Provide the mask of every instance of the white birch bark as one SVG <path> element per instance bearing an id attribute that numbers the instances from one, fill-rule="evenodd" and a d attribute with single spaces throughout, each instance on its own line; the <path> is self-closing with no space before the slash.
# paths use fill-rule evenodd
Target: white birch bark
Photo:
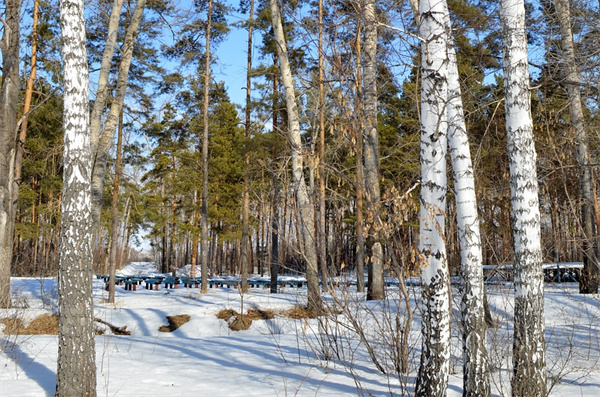
<path id="1" fill-rule="evenodd" d="M 318 265 L 316 245 L 314 203 L 306 185 L 303 173 L 303 158 L 299 119 L 296 101 L 294 85 L 282 23 L 279 7 L 276 0 L 270 0 L 271 5 L 272 21 L 279 60 L 281 77 L 285 90 L 286 105 L 288 122 L 288 138 L 291 148 L 292 170 L 293 183 L 300 215 L 299 224 L 302 243 L 302 254 L 306 262 L 306 272 L 308 295 L 307 309 L 312 312 L 322 312 L 318 273 Z"/>
<path id="2" fill-rule="evenodd" d="M 60 4 L 60 17 L 62 36 L 62 56 L 64 80 L 64 99 L 63 124 L 64 132 L 63 179 L 58 280 L 59 318 L 57 377 L 56 396 L 64 397 L 75 396 L 96 396 L 96 375 L 93 321 L 92 278 L 92 241 L 91 188 L 90 184 L 91 160 L 89 125 L 89 114 L 88 69 L 85 39 L 84 5 L 82 0 L 62 0 Z"/>
<path id="3" fill-rule="evenodd" d="M 483 262 L 481 240 L 474 176 L 463 108 L 456 53 L 452 40 L 450 16 L 446 15 L 447 30 L 449 34 L 448 103 L 448 143 L 453 173 L 458 229 L 461 253 L 461 280 L 462 284 L 461 307 L 463 330 L 463 396 L 481 397 L 490 396 L 490 382 L 486 344 L 486 329 L 484 305 Z"/>
<path id="4" fill-rule="evenodd" d="M 503 64 L 505 83 L 505 98 L 507 145 L 508 149 L 511 195 L 511 212 L 514 246 L 514 283 L 515 291 L 512 395 L 517 397 L 522 396 L 546 396 L 546 380 L 542 256 L 540 236 L 540 219 L 536 165 L 536 154 L 534 145 L 529 86 L 529 76 L 527 54 L 527 39 L 525 29 L 525 9 L 523 0 L 501 0 L 502 39 L 504 55 Z"/>
<path id="5" fill-rule="evenodd" d="M 422 352 L 416 387 L 416 396 L 427 397 L 445 396 L 448 382 L 450 358 L 450 323 L 449 282 L 444 231 L 447 184 L 446 177 L 447 125 L 446 104 L 448 96 L 448 40 L 444 18 L 448 13 L 445 2 L 436 0 L 421 0 L 420 5 L 420 35 L 423 41 L 421 45 L 421 183 L 420 234 L 419 246 L 422 262 Z"/>

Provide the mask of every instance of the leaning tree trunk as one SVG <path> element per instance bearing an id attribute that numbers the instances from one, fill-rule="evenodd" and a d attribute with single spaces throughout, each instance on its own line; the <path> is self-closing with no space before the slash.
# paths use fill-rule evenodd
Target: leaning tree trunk
<path id="1" fill-rule="evenodd" d="M 37 51 L 38 35 L 37 33 L 39 17 L 39 0 L 34 0 L 32 15 L 32 25 L 30 66 L 31 68 L 29 77 L 26 84 L 26 88 L 24 97 L 23 118 L 19 130 L 19 134 L 17 142 L 17 148 L 15 164 L 15 180 L 20 184 L 22 166 L 22 162 L 24 151 L 24 144 L 27 136 L 28 118 L 28 114 L 31 110 L 31 104 L 33 93 L 37 72 Z M 34 266 L 36 262 L 34 259 Z"/>
<path id="2" fill-rule="evenodd" d="M 529 86 L 529 76 L 527 54 L 527 38 L 525 30 L 525 9 L 523 0 L 501 0 L 501 8 L 502 38 L 504 51 L 503 64 L 505 83 L 505 103 L 507 140 L 511 194 L 511 212 L 514 247 L 514 284 L 515 288 L 512 395 L 516 397 L 546 396 L 546 379 L 542 256 L 540 236 L 540 218 L 536 164 L 536 154 L 534 145 Z"/>
<path id="3" fill-rule="evenodd" d="M 584 293 L 598 293 L 598 284 L 600 280 L 600 265 L 596 254 L 597 232 L 594 217 L 594 197 L 593 180 L 589 149 L 589 143 L 584 116 L 580 90 L 580 81 L 575 54 L 571 24 L 570 5 L 568 0 L 555 0 L 556 15 L 560 28 L 562 53 L 562 66 L 570 110 L 571 122 L 575 131 L 576 157 L 580 175 L 581 221 L 583 233 L 584 272 L 580 280 L 580 291 Z"/>
<path id="4" fill-rule="evenodd" d="M 21 0 L 6 0 L 3 22 L 4 26 L 3 35 L 0 41 L 0 47 L 2 54 L 2 73 L 0 87 L 0 308 L 6 308 L 11 306 L 10 288 L 10 280 L 16 207 L 16 201 L 18 194 L 18 186 L 15 181 L 14 168 L 16 145 L 17 112 L 19 93 L 19 50 L 20 28 L 20 16 Z"/>
<path id="5" fill-rule="evenodd" d="M 94 159 L 93 163 L 92 184 L 92 206 L 94 227 L 93 232 L 96 236 L 100 221 L 100 217 L 102 202 L 102 197 L 108 157 L 111 146 L 114 139 L 116 129 L 121 112 L 123 108 L 127 87 L 128 74 L 133 56 L 133 49 L 134 43 L 143 14 L 145 8 L 146 0 L 138 0 L 134 9 L 130 24 L 127 28 L 123 44 L 121 61 L 119 65 L 115 93 L 111 103 L 111 107 L 102 132 L 98 138 L 94 137 L 96 126 L 92 131 L 92 139 L 97 139 L 97 141 L 92 141 L 92 146 Z M 104 102 L 105 98 L 100 97 L 95 100 Z"/>
<path id="6" fill-rule="evenodd" d="M 364 180 L 366 204 L 368 209 L 367 216 L 368 233 L 367 244 L 370 254 L 368 272 L 369 279 L 367 293 L 367 300 L 379 300 L 384 299 L 383 260 L 383 249 L 380 240 L 381 219 L 380 214 L 379 157 L 378 133 L 377 124 L 377 35 L 377 22 L 374 0 L 367 0 L 364 4 L 365 35 L 364 52 L 365 57 L 363 82 L 364 86 L 363 92 L 364 96 L 365 126 L 364 141 Z"/>
<path id="7" fill-rule="evenodd" d="M 474 181 L 474 176 L 466 129 L 455 49 L 452 41 L 450 17 L 447 13 L 444 17 L 448 41 L 448 97 L 447 101 L 448 143 L 453 172 L 458 226 L 461 251 L 461 277 L 463 288 L 461 300 L 461 307 L 463 330 L 463 396 L 490 396 L 490 384 L 486 343 L 486 329 L 485 292 L 483 282 L 481 238 Z M 418 12 L 419 6 L 416 0 L 410 1 L 418 25 L 420 20 Z M 448 11 L 447 2 L 444 11 Z"/>
<path id="8" fill-rule="evenodd" d="M 448 121 L 448 142 L 453 174 L 458 230 L 461 254 L 461 280 L 463 289 L 461 299 L 463 350 L 463 396 L 478 397 L 491 396 L 486 341 L 486 328 L 484 305 L 483 263 L 480 230 L 474 176 L 463 108 L 456 55 L 453 45 L 449 42 L 448 95 L 447 117 Z M 451 25 L 449 15 L 446 15 L 446 28 L 450 39 Z"/>
<path id="9" fill-rule="evenodd" d="M 89 123 L 88 68 L 85 37 L 84 6 L 83 1 L 62 0 L 60 4 L 60 17 L 63 47 L 62 52 L 64 83 L 64 102 L 63 119 L 64 131 L 63 180 L 58 285 L 59 316 L 57 373 L 56 396 L 64 397 L 73 396 L 96 396 L 96 374 L 93 320 L 92 277 L 92 261 L 91 162 Z"/>
<path id="10" fill-rule="evenodd" d="M 318 263 L 315 236 L 314 204 L 305 182 L 303 171 L 303 151 L 300 132 L 300 126 L 295 94 L 294 84 L 290 66 L 279 7 L 276 0 L 271 0 L 272 23 L 280 65 L 281 78 L 285 89 L 286 105 L 288 120 L 288 137 L 291 147 L 292 173 L 298 208 L 300 212 L 301 243 L 301 252 L 306 262 L 306 272 L 308 295 L 307 310 L 317 313 L 322 311 L 318 274 Z"/>
<path id="11" fill-rule="evenodd" d="M 420 6 L 420 35 L 423 40 L 421 44 L 421 196 L 419 248 L 422 262 L 422 352 L 415 393 L 420 397 L 441 397 L 446 395 L 449 374 L 450 354 L 450 322 L 449 281 L 444 234 L 447 184 L 446 177 L 447 128 L 446 101 L 448 97 L 448 40 L 444 18 L 448 13 L 445 2 L 433 0 L 422 0 Z"/>
<path id="12" fill-rule="evenodd" d="M 92 108 L 90 119 L 91 148 L 92 156 L 95 156 L 99 142 L 101 133 L 102 115 L 105 109 L 106 103 L 109 96 L 109 81 L 110 71 L 118 33 L 122 7 L 123 7 L 123 0 L 114 0 L 110 15 L 105 46 L 101 62 L 98 79 L 95 99 Z M 94 223 L 93 230 L 98 247 L 95 248 L 99 250 L 99 241 L 100 217 L 102 197 L 102 189 L 93 189 L 92 194 L 97 196 L 92 199 L 95 204 L 92 210 Z"/>

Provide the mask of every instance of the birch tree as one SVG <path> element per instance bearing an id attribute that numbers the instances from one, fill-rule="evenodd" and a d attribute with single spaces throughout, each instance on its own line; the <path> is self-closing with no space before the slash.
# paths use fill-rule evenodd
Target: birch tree
<path id="1" fill-rule="evenodd" d="M 501 14 L 505 95 L 506 126 L 511 198 L 511 215 L 514 246 L 514 327 L 512 395 L 517 397 L 524 396 L 546 396 L 546 374 L 545 351 L 542 256 L 540 236 L 540 218 L 536 164 L 536 153 L 534 147 L 527 52 L 527 40 L 525 28 L 525 9 L 523 0 L 501 0 Z"/>
<path id="2" fill-rule="evenodd" d="M 486 343 L 486 328 L 484 304 L 483 263 L 480 230 L 474 176 L 469 144 L 466 128 L 455 48 L 453 44 L 449 42 L 448 51 L 449 58 L 447 115 L 448 121 L 448 143 L 453 175 L 458 228 L 461 256 L 461 281 L 462 285 L 461 304 L 463 351 L 463 396 L 483 397 L 491 395 Z M 450 40 L 451 25 L 448 13 L 445 18 Z"/>
<path id="3" fill-rule="evenodd" d="M 92 153 L 94 157 L 92 179 L 94 234 L 97 233 L 102 203 L 102 196 L 107 162 L 120 114 L 123 109 L 127 86 L 129 71 L 133 55 L 133 47 L 146 5 L 146 0 L 138 0 L 135 6 L 130 23 L 127 27 L 122 48 L 122 56 L 118 68 L 115 93 L 112 99 L 110 109 L 102 131 L 100 131 L 100 117 L 106 103 L 108 92 L 107 81 L 103 81 L 109 77 L 103 74 L 106 60 L 106 50 L 102 61 L 99 88 L 92 112 L 91 126 L 92 138 Z M 118 29 L 118 25 L 113 27 L 113 14 L 118 6 L 117 2 L 122 0 L 115 0 L 109 26 L 109 37 L 107 41 L 107 47 L 115 44 L 111 29 Z M 108 65 L 110 71 L 110 58 Z"/>
<path id="4" fill-rule="evenodd" d="M 450 358 L 450 321 L 449 284 L 444 231 L 447 184 L 446 177 L 447 129 L 446 101 L 448 97 L 448 40 L 444 16 L 448 14 L 446 2 L 434 0 L 422 0 L 420 3 L 419 32 L 422 39 L 421 48 L 421 180 L 420 236 L 419 246 L 422 262 L 422 352 L 415 392 L 417 396 L 428 397 L 445 396 L 448 382 Z"/>
<path id="5" fill-rule="evenodd" d="M 89 99 L 88 86 L 89 79 L 88 74 L 83 0 L 63 0 L 60 4 L 60 19 L 62 35 L 62 59 L 64 79 L 64 114 L 63 125 L 64 130 L 63 179 L 58 285 L 59 317 L 56 395 L 61 397 L 76 396 L 96 396 L 96 376 L 93 322 L 92 275 L 92 262 L 91 163 L 88 103 Z"/>
<path id="6" fill-rule="evenodd" d="M 314 201 L 308 190 L 303 173 L 303 151 L 300 132 L 300 124 L 296 101 L 295 91 L 279 7 L 277 0 L 270 0 L 272 22 L 280 68 L 281 77 L 284 86 L 288 124 L 288 138 L 291 148 L 292 174 L 295 194 L 300 216 L 301 252 L 306 262 L 306 272 L 308 295 L 307 309 L 311 312 L 318 313 L 322 311 L 318 273 L 318 264 L 315 234 L 315 226 Z"/>
<path id="7" fill-rule="evenodd" d="M 456 53 L 453 42 L 452 26 L 446 1 L 445 13 L 443 17 L 448 39 L 448 96 L 447 100 L 448 144 L 453 173 L 458 228 L 461 253 L 461 280 L 462 284 L 461 307 L 463 330 L 463 396 L 487 396 L 491 394 L 486 344 L 486 329 L 484 305 L 484 287 L 483 282 L 481 238 L 474 181 L 474 175 L 464 114 Z M 419 6 L 416 0 L 410 1 L 418 26 L 420 21 Z"/>
<path id="8" fill-rule="evenodd" d="M 574 139 L 576 147 L 576 158 L 579 168 L 581 212 L 581 223 L 583 230 L 584 274 L 580 281 L 580 291 L 586 293 L 598 293 L 598 285 L 600 277 L 600 267 L 596 253 L 596 242 L 597 232 L 594 220 L 594 199 L 593 180 L 589 149 L 589 142 L 583 110 L 580 88 L 580 79 L 577 66 L 571 23 L 571 16 L 569 0 L 555 0 L 556 17 L 560 28 L 562 62 L 561 66 L 567 93 L 572 126 L 575 131 Z"/>
<path id="9" fill-rule="evenodd" d="M 95 99 L 92 107 L 90 120 L 91 146 L 92 155 L 95 155 L 99 142 L 101 133 L 102 115 L 105 109 L 109 95 L 109 81 L 110 71 L 118 34 L 121 12 L 123 5 L 123 0 L 114 0 L 109 18 L 108 27 L 105 46 L 103 52 L 99 73 Z M 97 203 L 93 209 L 94 227 L 95 234 L 99 228 L 102 197 L 102 189 L 98 188 L 93 188 L 94 202 Z"/>

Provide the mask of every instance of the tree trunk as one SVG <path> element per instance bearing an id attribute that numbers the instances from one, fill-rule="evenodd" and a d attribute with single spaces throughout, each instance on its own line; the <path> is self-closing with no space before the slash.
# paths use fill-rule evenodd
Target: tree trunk
<path id="1" fill-rule="evenodd" d="M 192 245 L 191 264 L 190 277 L 195 279 L 196 275 L 198 257 L 198 231 L 197 229 L 199 221 L 199 213 L 198 209 L 200 202 L 197 189 L 194 189 L 194 205 L 195 205 L 192 217 Z"/>
<path id="2" fill-rule="evenodd" d="M 16 212 L 16 200 L 18 196 L 18 186 L 15 181 L 14 166 L 16 149 L 15 144 L 15 138 L 17 123 L 17 112 L 19 93 L 19 51 L 20 29 L 20 16 L 21 0 L 6 0 L 3 22 L 4 26 L 3 35 L 0 41 L 0 49 L 2 53 L 2 73 L 0 87 L 0 308 L 6 308 L 11 306 L 10 288 L 10 279 L 13 248 L 13 241 Z"/>
<path id="3" fill-rule="evenodd" d="M 365 0 L 363 10 L 365 23 L 364 72 L 364 102 L 365 119 L 364 146 L 364 183 L 366 196 L 368 233 L 367 246 L 370 253 L 368 273 L 369 277 L 367 300 L 381 300 L 385 298 L 383 276 L 383 250 L 380 240 L 381 219 L 380 208 L 379 161 L 379 153 L 377 119 L 378 106 L 377 93 L 377 22 L 374 0 Z"/>
<path id="4" fill-rule="evenodd" d="M 364 186 L 365 180 L 364 176 L 363 155 L 364 116 L 363 106 L 362 97 L 362 55 L 361 28 L 359 23 L 356 38 L 356 93 L 357 107 L 360 121 L 356 133 L 356 141 L 355 145 L 356 151 L 356 181 L 355 185 L 356 193 L 356 262 L 357 284 L 357 292 L 364 292 L 365 288 L 364 281 L 365 247 L 366 246 L 364 230 Z"/>
<path id="5" fill-rule="evenodd" d="M 306 185 L 303 172 L 303 151 L 300 133 L 300 126 L 295 94 L 294 84 L 290 66 L 279 7 L 276 0 L 271 0 L 272 21 L 279 60 L 282 80 L 285 90 L 286 104 L 288 120 L 288 138 L 291 146 L 292 172 L 294 187 L 296 193 L 297 203 L 300 213 L 300 223 L 302 244 L 301 251 L 303 258 L 306 262 L 306 272 L 308 295 L 307 310 L 319 314 L 322 310 L 322 303 L 320 293 L 318 274 L 318 263 L 315 236 L 314 204 Z"/>
<path id="6" fill-rule="evenodd" d="M 447 128 L 446 100 L 448 96 L 448 40 L 444 18 L 448 13 L 446 3 L 433 0 L 422 0 L 420 8 L 420 35 L 423 39 L 421 46 L 421 182 L 420 231 L 419 249 L 422 261 L 422 352 L 416 387 L 416 397 L 441 397 L 446 395 L 449 374 L 450 354 L 450 317 L 449 282 L 444 231 L 445 227 L 446 196 L 447 188 L 446 174 Z"/>
<path id="7" fill-rule="evenodd" d="M 325 180 L 325 98 L 324 75 L 324 57 L 325 55 L 323 47 L 323 0 L 318 0 L 318 69 L 319 89 L 318 106 L 319 128 L 319 166 L 317 170 L 317 174 L 319 185 L 318 240 L 318 250 L 321 272 L 322 286 L 328 286 L 329 272 L 327 262 L 327 247 L 326 224 L 326 206 L 325 195 L 326 191 Z"/>
<path id="8" fill-rule="evenodd" d="M 118 204 L 119 198 L 119 183 L 121 172 L 121 162 L 123 127 L 123 113 L 121 112 L 117 137 L 116 158 L 114 174 L 112 201 L 112 222 L 111 243 L 109 267 L 109 290 L 108 303 L 115 303 L 115 287 L 117 263 L 118 242 L 119 216 Z"/>
<path id="9" fill-rule="evenodd" d="M 203 177 L 202 186 L 201 227 L 201 293 L 208 293 L 208 259 L 209 261 L 208 249 L 209 243 L 208 238 L 209 234 L 208 225 L 208 185 L 209 181 L 208 174 L 209 157 L 208 148 L 209 141 L 208 137 L 209 131 L 209 122 L 208 118 L 209 102 L 210 70 L 211 53 L 210 50 L 210 33 L 212 21 L 213 0 L 208 1 L 207 20 L 205 32 L 205 52 L 204 88 L 203 109 L 203 117 L 204 125 L 202 137 L 202 173 Z"/>
<path id="10" fill-rule="evenodd" d="M 575 131 L 574 141 L 577 148 L 576 155 L 580 176 L 581 222 L 583 233 L 584 272 L 580 280 L 580 291 L 584 293 L 598 293 L 598 284 L 600 280 L 600 267 L 596 253 L 596 242 L 597 232 L 594 217 L 594 196 L 592 170 L 590 163 L 589 143 L 584 116 L 580 90 L 580 81 L 575 54 L 571 24 L 570 5 L 568 0 L 555 0 L 556 15 L 560 28 L 562 54 L 562 71 L 565 81 L 571 117 L 571 122 Z"/>
<path id="11" fill-rule="evenodd" d="M 462 285 L 461 308 L 463 331 L 463 397 L 483 397 L 491 395 L 486 342 L 486 326 L 484 308 L 484 293 L 481 240 L 474 176 L 463 108 L 456 55 L 450 36 L 451 30 L 450 15 L 445 15 L 448 43 L 449 64 L 448 73 L 448 104 L 447 108 L 448 126 L 448 141 L 454 180 L 457 225 L 460 244 L 461 260 L 460 272 Z"/>
<path id="12" fill-rule="evenodd" d="M 64 80 L 64 131 L 63 180 L 58 285 L 59 318 L 56 396 L 65 397 L 74 396 L 96 396 L 96 373 L 93 322 L 92 275 L 92 260 L 91 167 L 89 125 L 88 62 L 87 58 L 83 1 L 65 1 L 60 2 L 60 17 L 63 47 L 62 53 Z"/>
<path id="13" fill-rule="evenodd" d="M 274 169 L 272 178 L 273 188 L 272 207 L 271 230 L 271 244 L 270 281 L 270 293 L 278 293 L 279 256 L 279 193 L 277 175 Z"/>
<path id="14" fill-rule="evenodd" d="M 125 204 L 124 219 L 123 225 L 121 229 L 122 231 L 122 235 L 121 239 L 122 243 L 121 257 L 120 258 L 119 263 L 124 264 L 128 264 L 129 255 L 130 249 L 129 251 L 130 231 L 129 226 L 131 210 L 131 196 L 128 196 Z"/>
<path id="15" fill-rule="evenodd" d="M 109 20 L 107 36 L 100 67 L 95 99 L 92 108 L 90 119 L 91 148 L 94 164 L 100 138 L 101 128 L 101 120 L 107 101 L 109 94 L 109 78 L 112 61 L 118 33 L 122 7 L 123 7 L 123 0 L 114 0 Z M 92 194 L 100 195 L 97 197 L 93 197 L 94 206 L 92 210 L 94 223 L 93 230 L 95 242 L 95 251 L 101 250 L 101 236 L 99 232 L 100 226 L 100 219 L 102 196 L 102 191 L 93 189 Z"/>
<path id="16" fill-rule="evenodd" d="M 112 144 L 120 114 L 123 108 L 127 86 L 128 75 L 133 55 L 133 48 L 139 25 L 141 21 L 145 7 L 146 0 L 138 0 L 135 7 L 130 24 L 127 28 L 123 43 L 122 56 L 118 69 L 118 73 L 115 94 L 111 104 L 110 110 L 102 132 L 97 139 L 95 135 L 96 126 L 92 124 L 92 148 L 94 157 L 92 179 L 92 194 L 93 206 L 92 206 L 94 226 L 93 232 L 96 235 L 100 222 L 100 216 L 102 204 L 102 197 L 107 161 Z M 101 96 L 96 98 L 96 102 L 102 101 L 101 113 L 104 109 L 104 103 L 107 99 Z M 96 123 L 95 114 L 91 120 Z M 94 104 L 93 111 L 96 111 L 96 104 Z"/>
<path id="17" fill-rule="evenodd" d="M 17 148 L 15 164 L 15 180 L 20 183 L 22 163 L 24 148 L 27 132 L 28 118 L 28 114 L 31 108 L 31 103 L 34 83 L 36 78 L 37 70 L 37 30 L 39 15 L 39 0 L 34 0 L 33 9 L 32 34 L 31 39 L 31 62 L 30 60 L 31 69 L 29 77 L 27 81 L 24 101 L 23 118 L 20 127 L 19 135 L 17 143 Z"/>
<path id="18" fill-rule="evenodd" d="M 525 9 L 523 0 L 501 0 L 501 14 L 503 50 L 503 65 L 505 84 L 505 106 L 511 194 L 511 212 L 514 247 L 514 284 L 515 290 L 512 395 L 516 397 L 541 396 L 546 395 L 546 379 L 542 257 L 540 235 L 540 218 L 536 164 L 536 154 L 534 145 L 529 86 L 529 76 L 527 54 L 527 38 L 525 30 Z"/>
<path id="19" fill-rule="evenodd" d="M 245 158 L 245 166 L 243 195 L 242 216 L 241 267 L 241 286 L 243 291 L 247 292 L 247 283 L 248 269 L 250 266 L 251 260 L 249 251 L 251 250 L 249 231 L 249 224 L 250 202 L 249 198 L 250 182 L 250 151 L 246 149 Z M 250 131 L 251 125 L 251 82 L 252 60 L 252 40 L 254 17 L 254 0 L 250 0 L 250 8 L 248 22 L 247 57 L 246 92 L 245 127 L 245 137 L 248 142 L 251 135 Z"/>

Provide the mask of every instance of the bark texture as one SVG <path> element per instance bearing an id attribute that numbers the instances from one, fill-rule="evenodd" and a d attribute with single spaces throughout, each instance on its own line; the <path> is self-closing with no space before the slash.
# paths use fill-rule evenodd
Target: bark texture
<path id="1" fill-rule="evenodd" d="M 301 239 L 301 252 L 306 262 L 306 272 L 308 295 L 307 310 L 318 313 L 322 311 L 322 304 L 320 292 L 318 273 L 318 264 L 315 233 L 315 226 L 314 201 L 309 194 L 303 173 L 303 151 L 301 139 L 299 117 L 296 102 L 294 85 L 282 23 L 279 7 L 276 0 L 271 0 L 272 21 L 280 67 L 281 76 L 285 91 L 286 104 L 288 123 L 288 138 L 291 148 L 292 172 L 293 182 L 299 213 L 299 223 Z"/>
<path id="2" fill-rule="evenodd" d="M 457 223 L 461 253 L 461 267 L 460 271 L 462 284 L 461 309 L 463 329 L 463 396 L 484 397 L 491 395 L 486 342 L 486 327 L 484 305 L 483 262 L 479 221 L 474 177 L 469 144 L 466 128 L 460 86 L 456 55 L 452 42 L 450 18 L 446 15 L 446 28 L 449 35 L 448 102 L 447 112 L 448 122 L 448 143 L 453 173 L 457 218 Z"/>
<path id="3" fill-rule="evenodd" d="M 65 397 L 96 396 L 96 374 L 93 320 L 92 279 L 92 227 L 90 175 L 91 171 L 91 158 L 89 129 L 88 90 L 88 69 L 85 36 L 84 8 L 83 1 L 62 0 L 60 4 L 60 16 L 63 48 L 62 53 L 64 80 L 64 151 L 63 160 L 64 164 L 63 179 L 58 286 L 59 316 L 58 354 L 56 396 Z"/>
<path id="4" fill-rule="evenodd" d="M 581 222 L 583 230 L 584 273 L 580 280 L 580 291 L 586 293 L 598 293 L 600 277 L 600 266 L 596 252 L 597 236 L 596 225 L 594 221 L 594 200 L 593 179 L 589 149 L 589 142 L 584 115 L 580 89 L 580 81 L 575 54 L 571 24 L 571 17 L 569 0 L 555 0 L 556 17 L 560 26 L 561 44 L 562 70 L 566 87 L 572 126 L 574 130 L 574 139 L 576 146 L 576 159 L 579 167 L 580 179 Z"/>
<path id="5" fill-rule="evenodd" d="M 115 165 L 112 199 L 112 212 L 110 248 L 109 271 L 109 290 L 108 303 L 115 303 L 115 295 L 118 245 L 118 233 L 120 221 L 118 204 L 119 200 L 119 185 L 121 173 L 122 146 L 123 132 L 123 113 L 120 114 L 119 127 L 117 133 L 117 141 Z"/>
<path id="6" fill-rule="evenodd" d="M 356 193 L 356 260 L 357 286 L 357 292 L 364 292 L 365 288 L 364 275 L 365 253 L 366 243 L 364 227 L 364 182 L 365 184 L 363 156 L 364 147 L 363 143 L 364 127 L 364 117 L 362 91 L 362 42 L 361 37 L 362 31 L 360 21 L 357 28 L 356 41 L 356 75 L 355 79 L 356 99 L 356 108 L 359 115 L 359 123 L 356 134 L 356 141 L 355 145 L 356 155 L 356 181 L 355 185 Z"/>
<path id="7" fill-rule="evenodd" d="M 511 212 L 514 246 L 514 284 L 515 290 L 514 321 L 513 362 L 512 396 L 546 396 L 546 378 L 542 257 L 540 234 L 540 219 L 536 165 L 536 154 L 534 145 L 529 86 L 529 76 L 527 54 L 527 39 L 525 29 L 525 9 L 523 0 L 502 0 L 501 5 L 502 40 L 504 52 L 503 65 L 505 84 L 505 99 L 506 123 L 511 195 Z"/>
<path id="8" fill-rule="evenodd" d="M 448 40 L 444 18 L 448 13 L 445 1 L 429 0 L 422 0 L 420 4 L 420 35 L 423 39 L 421 46 L 421 189 L 420 234 L 419 247 L 422 263 L 422 352 L 415 393 L 421 397 L 445 397 L 448 382 L 450 358 L 450 324 L 449 283 L 444 232 L 447 183 L 446 179 L 447 125 L 446 102 L 448 95 Z"/>
<path id="9" fill-rule="evenodd" d="M 0 48 L 2 52 L 2 73 L 0 85 L 0 308 L 11 307 L 10 282 L 14 229 L 16 211 L 16 201 L 18 194 L 18 186 L 15 179 L 15 166 L 17 115 L 17 110 L 19 94 L 19 50 L 20 28 L 20 16 L 21 0 L 6 0 L 3 19 L 4 27 L 3 35 L 0 41 Z"/>
<path id="10" fill-rule="evenodd" d="M 210 44 L 212 19 L 213 1 L 209 0 L 207 14 L 207 22 L 205 32 L 205 50 L 206 48 L 205 60 L 203 104 L 203 117 L 204 125 L 202 137 L 202 171 L 203 179 L 202 183 L 201 228 L 201 293 L 208 293 L 208 268 L 209 254 L 208 250 L 209 242 L 208 197 L 208 193 L 209 174 L 208 176 L 209 154 L 208 148 L 209 140 L 209 102 L 209 90 L 211 70 L 210 71 L 211 53 Z"/>
<path id="11" fill-rule="evenodd" d="M 377 122 L 378 103 L 377 96 L 377 20 L 374 0 L 365 0 L 363 6 L 365 38 L 364 45 L 364 69 L 363 73 L 365 122 L 364 145 L 364 179 L 366 204 L 368 209 L 366 222 L 368 227 L 367 245 L 370 252 L 370 256 L 368 265 L 369 281 L 367 291 L 367 300 L 381 300 L 385 298 L 383 276 L 383 250 L 380 240 L 381 219 L 380 206 L 379 161 L 379 148 Z"/>

